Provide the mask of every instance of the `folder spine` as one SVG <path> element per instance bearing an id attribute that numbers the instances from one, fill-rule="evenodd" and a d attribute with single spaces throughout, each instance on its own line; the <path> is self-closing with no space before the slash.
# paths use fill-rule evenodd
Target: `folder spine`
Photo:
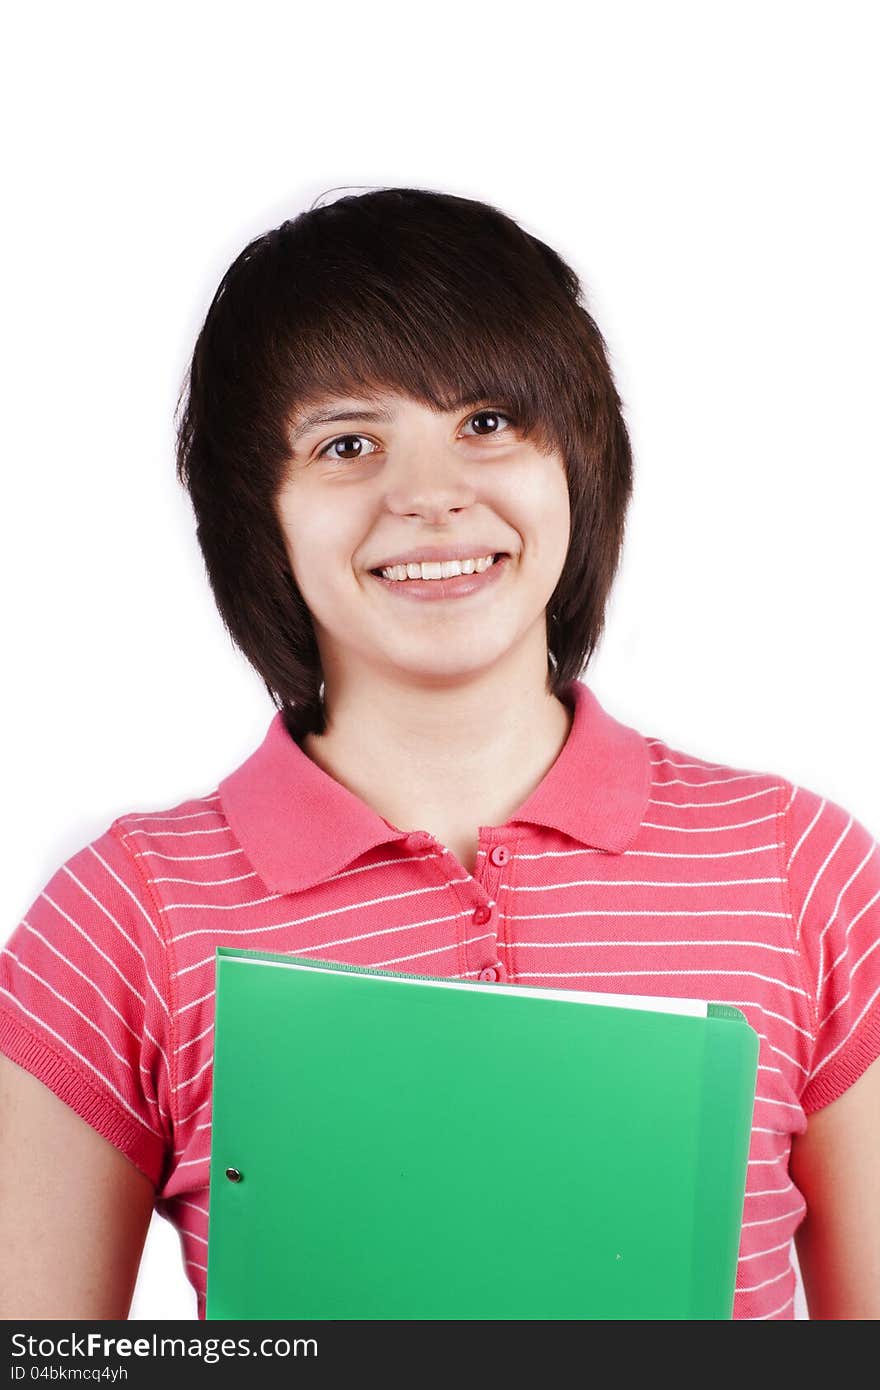
<path id="1" fill-rule="evenodd" d="M 707 1017 L 732 1020 L 747 1023 L 746 1015 L 739 1009 L 729 1004 L 723 1003 L 714 1003 L 708 1002 Z"/>
<path id="2" fill-rule="evenodd" d="M 272 959 L 287 963 L 300 964 L 314 968 L 385 977 L 390 975 L 395 978 L 462 984 L 460 977 L 447 977 L 397 971 L 361 966 L 314 957 L 305 957 L 289 953 L 279 953 L 260 950 L 259 956 L 264 959 Z M 216 947 L 217 956 L 252 956 L 255 952 L 234 948 Z"/>
<path id="3" fill-rule="evenodd" d="M 741 1238 L 760 1039 L 749 1025 L 742 1029 L 719 1026 L 710 1019 L 703 1040 L 703 1098 L 696 1168 L 697 1182 L 694 1198 L 694 1233 L 692 1319 L 717 1318 L 719 1305 L 725 1303 L 724 1318 L 732 1318 L 736 1275 Z M 702 1228 L 715 1227 L 718 1234 L 717 1260 L 710 1268 L 703 1265 L 699 1245 Z M 731 1015 L 743 1017 L 733 1006 L 718 1005 L 724 1012 L 715 1016 L 722 1021 Z M 719 1193 L 727 1193 L 727 1201 L 719 1200 Z"/>

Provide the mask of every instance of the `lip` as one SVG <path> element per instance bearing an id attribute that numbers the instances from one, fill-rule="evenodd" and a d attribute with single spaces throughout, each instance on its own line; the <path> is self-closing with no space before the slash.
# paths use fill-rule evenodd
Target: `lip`
<path id="1" fill-rule="evenodd" d="M 446 559 L 462 560 L 469 558 L 477 558 L 488 555 L 509 554 L 499 547 L 487 541 L 481 542 L 440 545 L 428 545 L 384 559 L 377 565 L 370 567 L 370 572 L 398 564 L 415 563 L 419 561 L 434 561 Z"/>
<path id="2" fill-rule="evenodd" d="M 511 557 L 504 552 L 502 559 L 497 560 L 482 573 L 464 574 L 436 580 L 416 580 L 394 581 L 370 573 L 370 577 L 387 591 L 402 599 L 431 602 L 461 598 L 487 590 L 500 581 L 509 568 Z M 457 558 L 447 552 L 445 558 Z"/>

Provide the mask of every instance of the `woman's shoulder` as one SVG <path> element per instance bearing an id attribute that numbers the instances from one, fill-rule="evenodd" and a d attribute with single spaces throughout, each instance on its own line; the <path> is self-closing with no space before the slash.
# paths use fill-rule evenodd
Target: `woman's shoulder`
<path id="1" fill-rule="evenodd" d="M 153 880 L 164 864 L 178 862 L 190 864 L 192 872 L 197 872 L 195 866 L 206 863 L 206 856 L 219 845 L 224 836 L 229 837 L 231 831 L 217 789 L 192 796 L 160 809 L 131 809 L 115 817 L 96 843 L 122 845 L 131 865 L 136 865 L 148 880 Z"/>

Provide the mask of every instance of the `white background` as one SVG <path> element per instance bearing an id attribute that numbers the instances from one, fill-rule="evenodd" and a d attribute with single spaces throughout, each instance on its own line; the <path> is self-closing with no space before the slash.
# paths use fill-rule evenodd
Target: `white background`
<path id="1" fill-rule="evenodd" d="M 188 499 L 174 480 L 172 416 L 192 345 L 220 276 L 246 241 L 340 185 L 413 185 L 491 201 L 571 261 L 608 343 L 636 454 L 636 489 L 604 643 L 585 677 L 615 717 L 701 757 L 779 772 L 835 799 L 880 834 L 877 715 L 878 478 L 877 61 L 872 5 L 789 3 L 446 4 L 441 8 L 365 6 L 222 5 L 172 5 L 31 4 L 6 17 L 2 83 L 6 209 L 2 223 L 4 508 L 3 870 L 0 938 L 4 940 L 55 868 L 126 809 L 159 809 L 211 788 L 258 745 L 274 711 L 260 683 L 226 638 L 204 576 Z M 154 1216 L 131 1317 L 195 1317 L 175 1231 Z"/>

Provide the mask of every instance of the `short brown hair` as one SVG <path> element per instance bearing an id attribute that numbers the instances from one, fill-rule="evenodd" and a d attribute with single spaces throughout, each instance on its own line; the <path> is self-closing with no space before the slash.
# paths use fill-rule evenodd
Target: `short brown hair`
<path id="1" fill-rule="evenodd" d="M 190 494 L 209 583 L 228 634 L 258 673 L 293 738 L 324 731 L 322 670 L 312 619 L 291 572 L 275 502 L 290 461 L 291 418 L 305 406 L 337 393 L 399 391 L 439 411 L 491 399 L 542 450 L 559 452 L 564 459 L 571 509 L 570 542 L 563 570 L 547 608 L 548 688 L 554 694 L 584 670 L 604 629 L 606 601 L 619 563 L 632 480 L 632 451 L 602 334 L 582 303 L 579 278 L 557 253 L 494 206 L 462 197 L 415 188 L 384 188 L 312 208 L 253 239 L 238 255 L 221 280 L 197 339 L 177 410 L 177 477 Z"/>

